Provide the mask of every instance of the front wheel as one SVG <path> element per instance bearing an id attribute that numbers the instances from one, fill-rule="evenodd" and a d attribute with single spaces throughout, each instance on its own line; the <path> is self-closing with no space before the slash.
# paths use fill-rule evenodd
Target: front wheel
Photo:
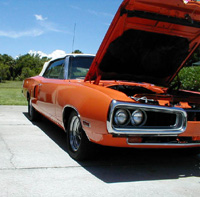
<path id="1" fill-rule="evenodd" d="M 89 141 L 85 133 L 82 128 L 80 119 L 77 113 L 78 112 L 73 111 L 70 116 L 69 119 L 67 129 L 67 149 L 69 154 L 73 159 L 78 160 L 84 160 L 90 156 L 92 152 L 93 148 L 93 144 Z"/>

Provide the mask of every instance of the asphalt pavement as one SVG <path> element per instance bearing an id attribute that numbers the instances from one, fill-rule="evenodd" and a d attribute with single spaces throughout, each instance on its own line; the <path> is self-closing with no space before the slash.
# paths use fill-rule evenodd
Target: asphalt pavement
<path id="1" fill-rule="evenodd" d="M 191 155 L 183 151 L 140 150 L 111 148 L 103 148 L 98 151 L 95 156 L 88 161 L 82 162 L 77 162 L 70 158 L 66 150 L 65 133 L 59 128 L 52 123 L 45 119 L 37 123 L 33 123 L 27 118 L 27 106 L 0 106 L 0 197 L 61 197 L 67 196 L 82 197 L 119 197 L 161 197 L 200 197 L 200 155 Z"/>

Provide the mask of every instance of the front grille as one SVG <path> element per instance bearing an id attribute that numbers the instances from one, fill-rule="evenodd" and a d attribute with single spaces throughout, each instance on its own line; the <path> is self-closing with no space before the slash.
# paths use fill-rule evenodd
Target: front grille
<path id="1" fill-rule="evenodd" d="M 147 111 L 149 112 L 145 112 L 147 113 L 147 118 L 148 116 L 145 126 L 171 126 L 175 125 L 176 121 L 176 114 L 165 113 L 159 112 L 155 112 Z"/>
<path id="2" fill-rule="evenodd" d="M 143 109 L 143 111 L 145 111 L 147 117 L 145 123 L 144 125 L 143 123 L 143 127 L 154 127 L 155 129 L 155 125 L 157 127 L 171 127 L 175 125 L 176 124 L 177 114 L 171 113 L 167 113 L 150 111 Z M 125 125 L 119 126 L 121 125 L 116 125 L 114 121 L 114 116 L 112 122 L 113 122 L 113 126 L 117 128 L 131 128 L 135 127 L 138 128 L 138 126 L 133 126 L 130 121 Z M 132 114 L 135 109 L 127 109 L 127 111 L 130 113 L 128 114 Z M 115 115 L 116 111 L 120 108 L 116 108 L 114 112 Z M 126 109 L 125 107 L 124 109 Z"/>
<path id="3" fill-rule="evenodd" d="M 200 110 L 186 109 L 185 110 L 187 113 L 187 120 L 190 121 L 200 121 Z"/>
<path id="4" fill-rule="evenodd" d="M 149 135 L 153 136 L 160 135 L 165 136 L 176 135 L 184 132 L 186 128 L 187 120 L 187 116 L 186 111 L 180 108 L 172 107 L 159 106 L 144 104 L 132 103 L 128 102 L 124 102 L 113 100 L 111 103 L 108 115 L 107 124 L 107 128 L 109 133 L 115 135 Z M 122 109 L 128 111 L 128 114 L 132 114 L 132 112 L 139 109 L 145 113 L 142 114 L 146 114 L 146 120 L 140 125 L 135 125 L 130 121 L 126 121 L 125 124 L 121 125 L 116 123 L 114 118 L 116 113 L 117 109 Z"/>

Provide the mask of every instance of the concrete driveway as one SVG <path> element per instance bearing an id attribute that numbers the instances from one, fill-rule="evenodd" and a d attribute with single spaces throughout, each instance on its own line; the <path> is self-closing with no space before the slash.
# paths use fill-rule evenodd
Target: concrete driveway
<path id="1" fill-rule="evenodd" d="M 185 150 L 180 152 L 174 151 L 158 151 L 134 150 L 107 148 L 100 150 L 96 157 L 86 162 L 77 162 L 71 159 L 66 152 L 65 135 L 63 131 L 52 123 L 45 119 L 38 123 L 31 123 L 27 117 L 27 107 L 23 106 L 0 106 L 0 197 L 25 197 L 50 196 L 54 197 L 75 196 L 83 196 L 124 197 L 148 197 L 166 196 L 181 197 L 185 196 L 196 197 L 200 196 L 200 155 L 193 156 L 184 154 Z"/>

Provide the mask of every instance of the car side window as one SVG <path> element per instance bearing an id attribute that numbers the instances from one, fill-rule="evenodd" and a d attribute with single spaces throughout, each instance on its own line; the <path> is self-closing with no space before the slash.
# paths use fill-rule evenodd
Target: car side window
<path id="1" fill-rule="evenodd" d="M 60 59 L 60 60 L 55 61 L 50 64 L 44 74 L 43 77 L 47 78 L 60 79 L 64 79 L 64 59 Z"/>
<path id="2" fill-rule="evenodd" d="M 68 73 L 68 78 L 71 79 L 85 78 L 86 75 L 89 70 L 89 69 L 94 58 L 93 56 L 87 56 L 83 57 L 85 56 L 80 57 L 82 56 L 78 56 L 76 57 L 71 57 L 70 62 Z"/>

